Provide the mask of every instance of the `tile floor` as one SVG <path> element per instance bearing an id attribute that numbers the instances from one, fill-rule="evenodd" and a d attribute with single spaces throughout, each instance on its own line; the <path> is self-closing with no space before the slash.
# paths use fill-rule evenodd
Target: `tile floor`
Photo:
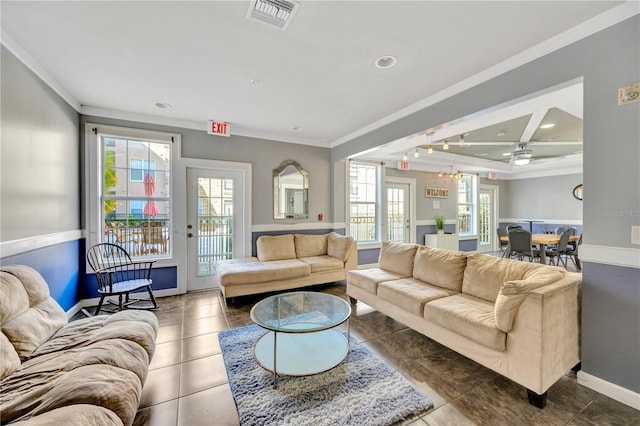
<path id="1" fill-rule="evenodd" d="M 433 425 L 640 425 L 640 412 L 577 384 L 574 373 L 568 373 L 549 390 L 547 407 L 541 411 L 528 403 L 524 388 L 431 340 L 360 302 L 354 308 L 351 324 L 352 334 L 399 371 L 435 403 L 434 409 L 401 423 L 417 426 Z M 261 296 L 237 298 L 232 306 L 225 306 L 219 290 L 212 290 L 159 299 L 160 309 L 156 312 L 160 325 L 156 350 L 143 391 L 140 407 L 134 425 L 238 425 L 238 418 L 228 383 L 217 337 L 218 331 L 251 324 L 249 311 Z M 313 287 L 315 291 L 330 293 L 346 299 L 345 286 L 337 283 Z"/>

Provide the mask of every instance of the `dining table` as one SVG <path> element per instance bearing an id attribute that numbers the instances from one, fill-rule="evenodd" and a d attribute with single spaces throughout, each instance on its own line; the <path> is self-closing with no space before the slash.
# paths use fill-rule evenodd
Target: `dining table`
<path id="1" fill-rule="evenodd" d="M 549 245 L 554 245 L 559 243 L 561 235 L 553 234 L 532 234 L 532 244 L 537 244 L 540 248 L 540 263 L 546 264 L 546 247 Z M 569 237 L 569 242 L 576 242 L 579 240 L 579 236 L 575 235 Z M 504 242 L 509 242 L 508 235 L 499 239 Z M 576 261 L 578 269 L 580 269 L 580 265 L 576 252 Z"/>

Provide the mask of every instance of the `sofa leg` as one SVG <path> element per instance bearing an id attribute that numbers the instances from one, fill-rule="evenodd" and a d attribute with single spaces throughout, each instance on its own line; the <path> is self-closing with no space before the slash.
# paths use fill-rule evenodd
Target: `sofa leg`
<path id="1" fill-rule="evenodd" d="M 576 372 L 576 373 L 581 370 L 581 362 L 577 363 L 572 369 L 571 367 L 571 371 Z"/>
<path id="2" fill-rule="evenodd" d="M 529 403 L 541 409 L 545 407 L 546 405 L 547 396 L 547 392 L 545 392 L 541 395 L 538 394 L 528 389 L 527 388 L 527 392 Z"/>
<path id="3" fill-rule="evenodd" d="M 350 303 L 354 305 L 357 304 L 358 300 L 350 296 L 349 295 L 349 299 Z"/>
<path id="4" fill-rule="evenodd" d="M 231 305 L 233 301 L 233 298 L 231 297 L 226 297 L 225 299 L 224 297 L 225 305 L 227 306 Z"/>

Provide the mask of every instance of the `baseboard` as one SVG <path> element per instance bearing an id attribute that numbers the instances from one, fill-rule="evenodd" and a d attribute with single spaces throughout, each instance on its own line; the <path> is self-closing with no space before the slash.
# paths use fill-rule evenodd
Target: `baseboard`
<path id="1" fill-rule="evenodd" d="M 620 386 L 584 372 L 580 370 L 577 374 L 577 383 L 593 390 L 631 407 L 637 410 L 640 410 L 640 394 Z"/>
<path id="2" fill-rule="evenodd" d="M 75 304 L 72 308 L 69 309 L 66 313 L 68 319 L 72 318 L 74 315 L 86 307 L 95 306 L 99 303 L 100 297 L 95 297 L 97 298 L 84 299 Z M 179 293 L 177 288 L 170 288 L 172 289 L 153 290 L 154 296 L 157 297 L 164 297 L 178 295 Z M 144 293 L 140 293 L 143 297 L 145 294 L 149 295 L 145 292 Z M 131 293 L 135 295 L 137 293 Z"/>

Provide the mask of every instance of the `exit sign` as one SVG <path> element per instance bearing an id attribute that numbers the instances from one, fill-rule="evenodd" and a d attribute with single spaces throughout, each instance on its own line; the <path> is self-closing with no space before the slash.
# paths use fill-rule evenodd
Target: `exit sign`
<path id="1" fill-rule="evenodd" d="M 225 122 L 221 122 L 210 120 L 208 124 L 208 134 L 217 135 L 222 136 L 229 137 L 231 133 L 229 124 Z"/>
<path id="2" fill-rule="evenodd" d="M 407 161 L 398 161 L 398 165 L 397 166 L 398 170 L 409 170 L 409 162 Z"/>

